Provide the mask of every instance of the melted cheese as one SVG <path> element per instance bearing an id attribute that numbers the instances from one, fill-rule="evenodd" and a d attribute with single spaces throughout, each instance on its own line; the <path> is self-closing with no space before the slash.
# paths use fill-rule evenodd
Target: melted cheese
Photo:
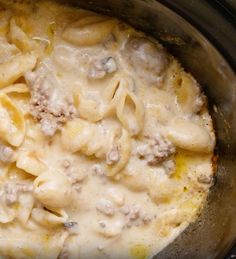
<path id="1" fill-rule="evenodd" d="M 39 1 L 29 4 L 23 2 L 0 1 L 3 8 L 0 8 L 1 41 L 5 50 L 0 52 L 0 77 L 2 81 L 0 92 L 19 115 L 15 117 L 11 107 L 4 106 L 4 112 L 9 116 L 0 115 L 4 130 L 0 132 L 1 148 L 0 167 L 0 258 L 119 258 L 144 259 L 152 257 L 174 240 L 189 224 L 195 220 L 204 204 L 212 181 L 213 172 L 211 159 L 213 154 L 215 139 L 211 118 L 204 103 L 205 98 L 193 77 L 185 72 L 174 58 L 167 53 L 159 43 L 113 18 L 102 16 L 85 10 L 72 8 L 47 1 Z M 25 128 L 7 138 L 5 133 L 20 122 Z M 21 133 L 21 139 L 15 145 L 14 138 Z M 0 99 L 0 106 L 4 105 Z"/>

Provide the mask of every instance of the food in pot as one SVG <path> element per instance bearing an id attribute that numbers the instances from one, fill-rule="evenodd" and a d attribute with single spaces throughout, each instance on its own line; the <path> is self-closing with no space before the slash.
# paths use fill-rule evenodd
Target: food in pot
<path id="1" fill-rule="evenodd" d="M 0 214 L 0 258 L 135 258 L 150 258 L 169 244 L 192 222 L 196 219 L 204 205 L 213 180 L 212 156 L 215 144 L 215 136 L 205 97 L 196 81 L 159 43 L 118 20 L 88 11 L 45 1 L 1 1 L 0 18 Z"/>

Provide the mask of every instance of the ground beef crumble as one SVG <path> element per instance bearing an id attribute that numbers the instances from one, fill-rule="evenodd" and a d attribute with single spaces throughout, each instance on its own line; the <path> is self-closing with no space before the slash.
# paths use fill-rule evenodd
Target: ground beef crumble
<path id="1" fill-rule="evenodd" d="M 173 154 L 176 152 L 175 148 L 171 142 L 170 141 L 159 134 L 157 134 L 153 137 L 149 136 L 146 136 L 145 143 L 138 146 L 137 149 L 137 153 L 140 158 L 146 160 L 148 165 L 154 166 L 164 161 Z"/>
<path id="2" fill-rule="evenodd" d="M 73 99 L 65 95 L 59 87 L 57 87 L 57 80 L 55 80 L 51 74 L 47 74 L 43 68 L 40 68 L 34 72 L 29 72 L 25 75 L 28 85 L 30 89 L 31 96 L 30 107 L 30 111 L 34 118 L 40 122 L 43 133 L 47 136 L 53 136 L 58 128 L 74 116 L 75 112 L 75 108 L 73 104 Z"/>

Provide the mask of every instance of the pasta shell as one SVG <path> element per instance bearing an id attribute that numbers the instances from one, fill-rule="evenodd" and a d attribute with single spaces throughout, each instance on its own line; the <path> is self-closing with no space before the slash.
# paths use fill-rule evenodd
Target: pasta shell
<path id="1" fill-rule="evenodd" d="M 182 75 L 180 79 L 179 84 L 177 84 L 175 90 L 177 98 L 178 103 L 183 111 L 189 113 L 194 113 L 198 112 L 203 104 L 203 101 L 200 95 L 200 89 L 195 81 L 191 76 L 184 72 L 180 73 Z"/>
<path id="2" fill-rule="evenodd" d="M 0 64 L 0 88 L 4 87 L 13 83 L 18 79 L 26 72 L 31 70 L 35 67 L 36 63 L 36 58 L 34 55 L 30 54 L 26 53 L 28 54 L 20 54 L 13 57 L 15 58 L 10 59 L 10 60 Z"/>
<path id="3" fill-rule="evenodd" d="M 26 224 L 30 216 L 31 212 L 33 208 L 34 202 L 34 196 L 33 198 L 32 194 L 24 193 L 25 194 L 21 194 L 21 196 L 19 198 L 19 202 L 20 210 L 18 210 L 17 217 L 19 221 L 23 224 Z"/>
<path id="4" fill-rule="evenodd" d="M 168 136 L 169 138 L 176 146 L 186 150 L 205 153 L 209 153 L 213 151 L 215 145 L 215 141 L 214 140 L 210 135 L 206 128 L 204 128 L 204 127 L 189 121 L 182 119 L 175 119 L 170 122 L 168 132 Z"/>
<path id="5" fill-rule="evenodd" d="M 2 63 L 8 60 L 14 55 L 19 54 L 20 50 L 13 44 L 10 44 L 5 37 L 0 37 L 0 62 Z"/>
<path id="6" fill-rule="evenodd" d="M 13 17 L 10 21 L 10 27 L 9 36 L 8 34 L 11 43 L 15 44 L 21 51 L 26 52 L 33 50 L 37 48 L 37 44 L 34 40 L 30 39 L 28 35 L 23 31 L 21 27 L 17 25 L 15 18 Z M 23 17 L 20 18 L 23 19 Z"/>
<path id="7" fill-rule="evenodd" d="M 84 154 L 88 156 L 94 155 L 98 158 L 104 158 L 106 154 L 111 147 L 115 137 L 117 135 L 118 131 L 117 127 L 113 127 L 109 128 L 109 131 L 105 131 L 103 127 L 99 124 L 91 123 L 81 119 L 75 119 L 72 121 L 68 122 L 66 126 L 62 129 L 62 143 L 66 149 L 72 152 L 77 152 L 79 151 Z M 106 142 L 103 140 L 106 139 Z"/>
<path id="8" fill-rule="evenodd" d="M 1 93 L 0 98 L 0 137 L 9 143 L 13 146 L 20 146 L 23 141 L 25 134 L 25 121 L 23 116 L 19 108 L 15 106 L 11 100 L 7 95 Z"/>
<path id="9" fill-rule="evenodd" d="M 68 217 L 67 213 L 62 209 L 52 209 L 54 210 L 48 209 L 34 208 L 31 213 L 31 216 L 33 220 L 40 224 L 48 227 L 64 223 L 67 221 Z"/>
<path id="10" fill-rule="evenodd" d="M 133 93 L 129 91 L 125 90 L 127 91 L 124 91 L 122 96 L 119 100 L 117 105 L 116 112 L 118 118 L 124 127 L 128 130 L 131 135 L 135 135 L 139 134 L 143 127 L 144 115 L 144 109 L 143 104 L 139 98 Z"/>
<path id="11" fill-rule="evenodd" d="M 115 114 L 116 112 L 116 108 L 117 104 L 122 96 L 123 92 L 128 89 L 129 89 L 129 80 L 126 78 L 122 77 L 122 75 L 118 75 L 112 80 L 111 81 L 105 89 L 104 93 L 103 94 L 104 101 L 107 103 L 107 107 L 104 116 L 110 116 Z"/>
<path id="12" fill-rule="evenodd" d="M 88 16 L 77 21 L 71 24 L 70 26 L 66 27 L 63 33 L 63 38 L 73 44 L 83 46 L 87 46 L 97 44 L 99 43 L 110 34 L 112 30 L 117 23 L 117 21 L 108 17 L 103 16 L 99 16 L 93 15 L 95 16 Z"/>
<path id="13" fill-rule="evenodd" d="M 90 127 L 88 122 L 85 121 L 80 119 L 75 119 L 72 121 L 68 122 L 65 126 L 62 131 L 62 142 L 65 148 L 71 151 L 72 152 L 76 152 L 80 150 L 86 145 L 90 138 L 92 136 L 94 131 L 94 127 Z"/>
<path id="14" fill-rule="evenodd" d="M 34 193 L 35 193 L 35 197 L 46 206 L 48 207 L 55 208 L 62 208 L 70 204 L 72 196 L 72 191 L 70 182 L 69 182 L 67 177 L 62 173 L 58 171 L 53 171 L 55 172 L 46 172 L 41 174 L 35 179 L 34 184 L 35 188 Z M 60 190 L 59 192 L 57 191 Z"/>
<path id="15" fill-rule="evenodd" d="M 131 153 L 131 139 L 128 133 L 124 128 L 122 131 L 122 132 L 121 136 L 117 142 L 116 144 L 117 144 L 119 148 L 120 158 L 118 162 L 116 164 L 108 166 L 107 171 L 107 176 L 113 177 L 117 174 L 125 167 L 129 160 Z"/>
<path id="16" fill-rule="evenodd" d="M 47 169 L 46 165 L 42 162 L 40 160 L 36 152 L 20 152 L 17 157 L 16 165 L 18 169 L 19 168 L 32 175 L 37 176 L 39 175 Z"/>
<path id="17" fill-rule="evenodd" d="M 20 83 L 16 83 L 18 84 L 15 84 L 5 87 L 4 88 L 0 90 L 0 93 L 10 94 L 11 93 L 28 93 L 29 91 L 29 89 L 26 84 Z"/>
<path id="18" fill-rule="evenodd" d="M 0 207 L 0 223 L 7 223 L 11 222 L 15 219 L 16 215 L 16 210 L 13 210 L 15 209 L 9 207 L 2 201 L 1 200 Z"/>
<path id="19" fill-rule="evenodd" d="M 78 98 L 79 98 L 78 107 L 78 111 L 80 115 L 80 117 L 87 120 L 92 122 L 96 122 L 102 119 L 103 117 L 103 115 L 101 111 L 100 110 L 99 103 L 94 100 L 89 99 L 85 99 L 83 95 L 81 93 Z"/>

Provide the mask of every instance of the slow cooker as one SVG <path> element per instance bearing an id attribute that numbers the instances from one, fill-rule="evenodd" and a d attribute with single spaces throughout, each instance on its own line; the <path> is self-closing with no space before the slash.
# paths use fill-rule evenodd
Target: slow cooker
<path id="1" fill-rule="evenodd" d="M 191 224 L 183 234 L 156 256 L 156 258 L 206 259 L 215 258 L 231 258 L 236 257 L 233 253 L 236 249 L 229 252 L 233 245 L 236 238 L 236 125 L 236 51 L 235 47 L 236 39 L 236 0 L 163 0 L 159 1 L 153 0 L 68 0 L 63 2 L 68 3 L 91 10 L 120 18 L 135 27 L 158 39 L 171 53 L 181 61 L 186 70 L 192 73 L 200 83 L 209 100 L 209 108 L 214 121 L 217 137 L 216 155 L 218 159 L 216 171 L 215 183 L 210 192 L 207 204 L 197 222 Z"/>

